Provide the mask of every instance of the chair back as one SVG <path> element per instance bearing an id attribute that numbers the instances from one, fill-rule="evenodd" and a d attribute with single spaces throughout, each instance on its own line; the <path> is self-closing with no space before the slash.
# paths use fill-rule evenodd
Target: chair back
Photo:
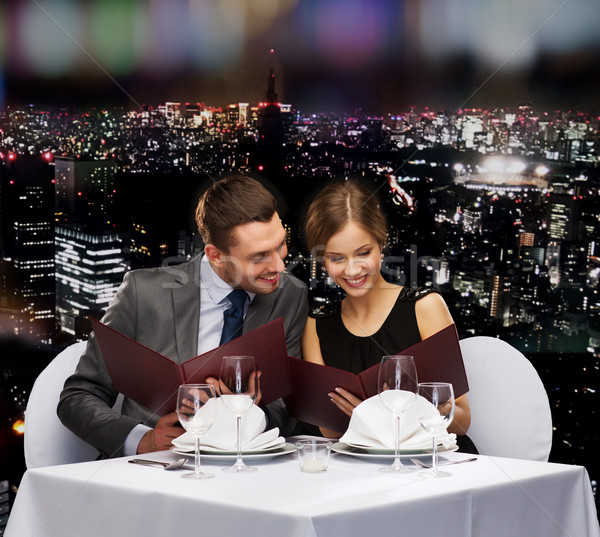
<path id="1" fill-rule="evenodd" d="M 552 442 L 552 421 L 548 396 L 539 376 L 529 360 L 515 348 L 500 339 L 483 336 L 461 339 L 460 344 L 469 385 L 468 396 L 471 414 L 471 423 L 467 434 L 473 441 L 481 454 L 486 455 L 542 461 L 548 460 Z"/>
<path id="2" fill-rule="evenodd" d="M 25 418 L 24 451 L 27 468 L 32 468 L 93 460 L 98 457 L 99 452 L 89 444 L 75 435 L 61 423 L 57 415 L 57 406 L 64 383 L 67 377 L 74 373 L 80 357 L 86 347 L 86 342 L 78 342 L 68 347 L 58 354 L 36 379 L 27 403 Z"/>

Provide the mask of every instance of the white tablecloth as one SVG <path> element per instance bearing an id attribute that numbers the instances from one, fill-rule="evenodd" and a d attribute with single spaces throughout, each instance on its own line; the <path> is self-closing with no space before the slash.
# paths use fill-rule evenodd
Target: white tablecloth
<path id="1" fill-rule="evenodd" d="M 190 535 L 205 535 L 245 537 L 370 537 L 395 535 L 413 537 L 443 535 L 449 537 L 600 537 L 588 474 L 583 467 L 480 456 L 479 461 L 447 467 L 452 477 L 436 479 L 418 479 L 415 474 L 393 475 L 380 472 L 381 462 L 334 454 L 327 472 L 318 474 L 301 473 L 294 454 L 252 464 L 260 468 L 256 473 L 230 474 L 219 471 L 224 464 L 205 461 L 202 465 L 217 475 L 214 479 L 195 481 L 180 478 L 181 470 L 169 472 L 158 468 L 127 464 L 127 458 L 42 468 L 27 471 L 22 480 L 5 535 L 9 537 L 166 537 Z M 172 460 L 178 457 L 168 451 L 152 454 L 155 459 Z M 462 458 L 464 454 L 452 453 L 447 458 Z"/>

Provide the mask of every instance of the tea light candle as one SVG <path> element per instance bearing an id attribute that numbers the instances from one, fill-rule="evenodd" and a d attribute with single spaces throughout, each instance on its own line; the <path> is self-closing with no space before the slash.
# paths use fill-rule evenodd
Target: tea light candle
<path id="1" fill-rule="evenodd" d="M 322 458 L 313 457 L 311 458 L 308 457 L 303 460 L 302 465 L 302 470 L 305 472 L 318 472 L 325 471 L 326 467 Z"/>
<path id="2" fill-rule="evenodd" d="M 331 446 L 330 441 L 312 440 L 301 440 L 296 443 L 298 459 L 301 471 L 309 473 L 317 473 L 325 471 L 328 465 Z"/>

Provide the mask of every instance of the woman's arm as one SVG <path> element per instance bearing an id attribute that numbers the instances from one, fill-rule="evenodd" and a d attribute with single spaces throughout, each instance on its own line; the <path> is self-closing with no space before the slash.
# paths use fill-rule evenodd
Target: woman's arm
<path id="1" fill-rule="evenodd" d="M 425 339 L 452 324 L 453 320 L 443 299 L 438 293 L 430 293 L 416 302 L 415 309 L 418 327 L 420 332 L 421 338 Z M 467 394 L 464 394 L 456 399 L 454 419 L 448 428 L 449 432 L 459 435 L 465 435 L 470 425 L 470 412 Z"/>
<path id="2" fill-rule="evenodd" d="M 326 365 L 321 353 L 319 337 L 318 337 L 316 329 L 316 320 L 312 317 L 307 317 L 307 318 L 302 336 L 302 356 L 304 360 L 322 365 Z"/>

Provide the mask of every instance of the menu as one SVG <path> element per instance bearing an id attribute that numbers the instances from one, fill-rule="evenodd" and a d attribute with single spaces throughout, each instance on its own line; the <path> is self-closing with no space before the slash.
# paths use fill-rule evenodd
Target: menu
<path id="1" fill-rule="evenodd" d="M 364 400 L 378 393 L 378 381 L 379 363 L 356 375 L 350 372 L 289 357 L 289 363 L 292 385 L 291 392 L 285 399 L 288 409 L 293 416 L 310 424 L 322 426 L 337 432 L 346 431 L 350 419 L 331 402 L 329 395 L 337 387 L 343 388 Z M 452 382 L 456 398 L 463 395 L 469 388 L 455 325 L 451 325 L 397 354 L 414 356 L 419 382 Z"/>
<path id="2" fill-rule="evenodd" d="M 282 318 L 277 319 L 216 348 L 179 364 L 119 332 L 95 319 L 91 319 L 95 335 L 101 350 L 114 387 L 121 393 L 161 415 L 174 411 L 176 407 L 177 392 L 180 384 L 187 383 L 203 383 L 207 377 L 218 378 L 222 356 L 249 355 L 254 357 L 257 370 L 261 371 L 260 383 L 262 396 L 261 402 L 266 404 L 290 393 L 291 385 L 286 343 Z"/>

